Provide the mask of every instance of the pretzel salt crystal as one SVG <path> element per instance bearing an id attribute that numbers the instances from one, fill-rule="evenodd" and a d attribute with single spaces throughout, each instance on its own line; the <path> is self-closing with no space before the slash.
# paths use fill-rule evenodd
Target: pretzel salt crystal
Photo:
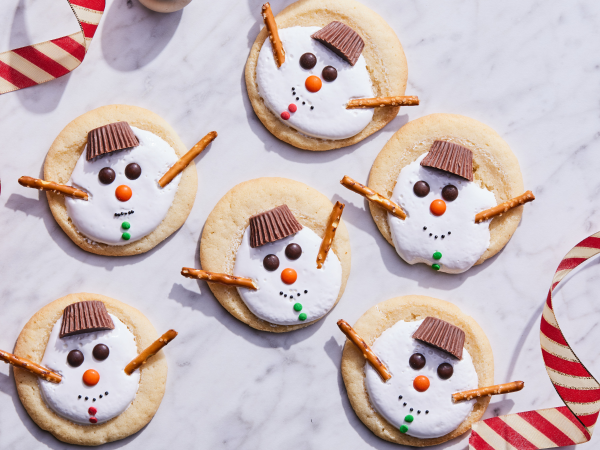
<path id="1" fill-rule="evenodd" d="M 323 265 L 328 253 L 331 248 L 345 205 L 338 201 L 337 201 L 333 208 L 332 212 L 329 217 L 324 236 L 317 257 L 317 268 L 320 269 Z"/>
<path id="2" fill-rule="evenodd" d="M 347 337 L 350 340 L 362 351 L 363 355 L 371 365 L 379 374 L 384 381 L 389 380 L 392 376 L 391 374 L 379 358 L 375 354 L 370 347 L 345 320 L 340 320 L 336 323 L 340 329 Z"/>
<path id="3" fill-rule="evenodd" d="M 217 132 L 213 131 L 205 136 L 172 166 L 159 181 L 159 185 L 164 188 L 168 184 L 191 163 L 191 161 L 203 151 L 217 136 Z"/>
<path id="4" fill-rule="evenodd" d="M 216 273 L 207 271 L 184 267 L 181 272 L 182 275 L 189 278 L 193 278 L 222 284 L 250 288 L 248 289 L 258 290 L 258 287 L 252 279 L 248 278 L 239 277 L 222 273 Z"/>
<path id="5" fill-rule="evenodd" d="M 526 191 L 525 193 L 519 196 L 502 203 L 494 207 L 481 212 L 476 214 L 475 221 L 477 223 L 490 219 L 498 215 L 505 213 L 509 210 L 528 202 L 533 201 L 535 198 L 534 194 L 530 191 Z"/>
<path id="6" fill-rule="evenodd" d="M 20 185 L 41 190 L 53 191 L 53 192 L 77 199 L 88 200 L 88 194 L 78 189 L 68 186 L 59 184 L 51 181 L 47 181 L 27 176 L 21 176 L 18 181 Z"/>
<path id="7" fill-rule="evenodd" d="M 406 220 L 406 214 L 399 205 L 388 199 L 364 185 L 359 183 L 348 176 L 343 176 L 345 177 L 340 181 L 343 186 L 361 195 L 371 202 L 375 203 L 385 209 L 393 215 L 403 220 Z"/>
<path id="8" fill-rule="evenodd" d="M 394 97 L 382 97 L 370 98 L 350 99 L 346 106 L 346 109 L 367 108 L 383 107 L 388 106 L 410 106 L 419 105 L 419 100 L 417 96 L 396 96 Z"/>
<path id="9" fill-rule="evenodd" d="M 62 379 L 61 375 L 52 371 L 51 370 L 24 358 L 19 357 L 6 351 L 0 350 L 0 360 L 2 360 L 17 367 L 23 368 L 44 379 L 50 382 L 56 383 L 60 383 Z"/>
<path id="10" fill-rule="evenodd" d="M 177 336 L 178 334 L 175 330 L 171 329 L 162 335 L 159 339 L 155 341 L 126 366 L 125 371 L 126 375 L 131 375 L 134 371 L 147 362 L 148 359 L 153 356 Z"/>
<path id="11" fill-rule="evenodd" d="M 453 394 L 452 397 L 453 402 L 456 402 L 464 400 L 470 400 L 474 398 L 477 398 L 488 395 L 496 395 L 514 392 L 522 390 L 524 386 L 524 382 L 520 381 L 516 381 L 508 383 L 480 388 L 461 392 Z"/>
<path id="12" fill-rule="evenodd" d="M 262 5 L 262 16 L 272 45 L 274 57 L 277 65 L 279 68 L 285 61 L 285 52 L 281 41 L 278 33 L 278 29 L 269 3 L 268 2 Z"/>

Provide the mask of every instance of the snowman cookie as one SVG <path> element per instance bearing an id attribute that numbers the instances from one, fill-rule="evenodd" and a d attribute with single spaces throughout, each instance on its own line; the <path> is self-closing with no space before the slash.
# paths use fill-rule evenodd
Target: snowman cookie
<path id="1" fill-rule="evenodd" d="M 47 196 L 52 214 L 66 234 L 82 249 L 101 255 L 122 256 L 138 254 L 150 250 L 178 229 L 186 221 L 194 202 L 197 189 L 197 176 L 192 158 L 201 144 L 205 146 L 217 135 L 213 132 L 188 152 L 174 130 L 162 118 L 145 109 L 123 105 L 112 105 L 98 108 L 79 117 L 66 126 L 51 146 L 44 165 L 44 181 L 23 176 L 19 181 L 22 185 L 48 190 Z"/>
<path id="2" fill-rule="evenodd" d="M 246 65 L 245 76 L 248 94 L 255 112 L 267 129 L 278 138 L 298 148 L 320 151 L 343 147 L 357 143 L 386 125 L 397 115 L 400 105 L 418 104 L 418 98 L 397 98 L 404 96 L 407 80 L 407 64 L 402 47 L 394 32 L 379 15 L 354 0 L 301 0 L 290 5 L 273 18 L 269 4 L 264 4 L 262 13 L 266 26 L 259 34 L 252 48 Z M 370 99 L 384 97 L 388 99 L 387 107 L 366 107 L 364 102 L 358 109 L 351 107 L 353 99 Z M 376 106 L 381 106 L 384 102 L 378 101 Z"/>
<path id="3" fill-rule="evenodd" d="M 236 318 L 256 329 L 275 332 L 286 332 L 312 324 L 328 313 L 337 303 L 343 294 L 350 269 L 350 250 L 348 233 L 340 217 L 344 206 L 338 203 L 334 207 L 324 195 L 302 183 L 282 178 L 260 178 L 237 185 L 220 200 L 207 219 L 200 243 L 200 258 L 202 270 L 185 268 L 181 271 L 184 276 L 213 281 L 209 286 L 220 303 Z"/>
<path id="4" fill-rule="evenodd" d="M 18 394 L 25 408 L 36 424 L 63 442 L 84 445 L 97 445 L 121 439 L 137 432 L 149 422 L 156 412 L 164 394 L 167 372 L 167 363 L 162 353 L 152 356 L 178 334 L 171 330 L 160 338 L 147 318 L 137 310 L 116 300 L 96 294 L 79 293 L 66 296 L 51 303 L 36 313 L 24 327 L 16 343 L 14 356 L 1 351 L 0 358 L 15 365 L 14 373 Z"/>
<path id="5" fill-rule="evenodd" d="M 346 324 L 350 330 L 364 340 L 366 348 L 379 360 L 382 369 L 376 370 L 377 365 L 366 363 L 360 349 L 351 340 L 345 343 L 342 360 L 342 374 L 351 405 L 362 422 L 380 438 L 403 445 L 418 446 L 436 445 L 456 437 L 468 431 L 473 423 L 482 417 L 490 401 L 488 395 L 464 401 L 453 401 L 453 394 L 493 385 L 494 364 L 491 347 L 483 331 L 475 321 L 450 303 L 425 296 L 405 296 L 391 299 L 372 307 L 358 320 L 353 329 Z"/>
<path id="6" fill-rule="evenodd" d="M 521 205 L 536 198 L 530 191 L 523 193 L 523 183 L 518 161 L 508 146 L 493 130 L 481 123 L 463 116 L 444 114 L 434 114 L 408 123 L 397 132 L 381 151 L 374 163 L 369 178 L 369 187 L 363 186 L 348 177 L 341 180 L 344 186 L 367 197 L 372 215 L 379 229 L 389 243 L 393 245 L 400 257 L 410 264 L 423 263 L 438 271 L 449 273 L 461 273 L 493 256 L 504 247 L 518 226 L 522 213 Z"/>

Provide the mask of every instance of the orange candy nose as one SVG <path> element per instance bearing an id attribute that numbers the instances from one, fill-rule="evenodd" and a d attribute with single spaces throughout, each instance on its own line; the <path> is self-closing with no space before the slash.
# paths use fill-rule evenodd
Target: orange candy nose
<path id="1" fill-rule="evenodd" d="M 430 382 L 429 380 L 426 376 L 420 375 L 415 378 L 413 382 L 413 387 L 419 392 L 425 392 L 430 386 Z"/>
<path id="2" fill-rule="evenodd" d="M 446 210 L 446 204 L 443 200 L 439 199 L 437 199 L 431 202 L 430 209 L 431 213 L 437 216 L 440 216 L 444 214 Z"/>
<path id="3" fill-rule="evenodd" d="M 84 383 L 89 386 L 93 386 L 97 384 L 98 383 L 100 379 L 100 375 L 99 374 L 96 370 L 90 369 L 85 371 L 82 378 Z"/>
<path id="4" fill-rule="evenodd" d="M 131 188 L 125 185 L 121 185 L 117 187 L 115 192 L 116 198 L 120 201 L 124 202 L 129 200 L 132 196 L 132 192 Z"/>
<path id="5" fill-rule="evenodd" d="M 283 270 L 281 274 L 281 278 L 283 282 L 290 285 L 294 283 L 297 279 L 297 273 L 294 269 L 288 268 L 287 268 Z"/>
<path id="6" fill-rule="evenodd" d="M 305 84 L 306 89 L 311 92 L 317 92 L 321 89 L 322 85 L 322 81 L 321 80 L 318 76 L 312 75 L 306 79 Z"/>

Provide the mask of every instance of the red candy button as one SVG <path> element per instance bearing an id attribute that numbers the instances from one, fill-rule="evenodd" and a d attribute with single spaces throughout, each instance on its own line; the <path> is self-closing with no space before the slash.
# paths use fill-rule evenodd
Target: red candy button
<path id="1" fill-rule="evenodd" d="M 90 417 L 89 420 L 90 423 L 95 423 L 93 424 L 97 423 L 97 418 L 95 417 Z"/>
<path id="2" fill-rule="evenodd" d="M 288 110 L 293 113 L 295 113 L 297 110 L 297 106 L 293 103 L 288 106 Z"/>
<path id="3" fill-rule="evenodd" d="M 88 409 L 88 413 L 93 416 L 97 413 L 97 409 L 93 406 Z"/>
<path id="4" fill-rule="evenodd" d="M 289 120 L 290 117 L 290 113 L 286 111 L 285 111 L 281 113 L 281 118 L 284 120 Z"/>

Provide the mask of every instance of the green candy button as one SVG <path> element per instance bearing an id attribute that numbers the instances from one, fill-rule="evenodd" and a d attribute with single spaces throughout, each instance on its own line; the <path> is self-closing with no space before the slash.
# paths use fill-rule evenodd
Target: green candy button
<path id="1" fill-rule="evenodd" d="M 122 228 L 126 230 L 130 229 L 131 226 L 129 222 L 126 221 L 122 223 Z"/>
<path id="2" fill-rule="evenodd" d="M 442 256 L 442 253 L 438 251 L 435 251 L 433 255 L 433 259 L 438 260 L 440 260 Z"/>
<path id="3" fill-rule="evenodd" d="M 434 270 L 439 271 L 441 267 L 439 264 L 432 264 L 432 266 L 431 266 Z"/>
<path id="4" fill-rule="evenodd" d="M 414 418 L 413 416 L 409 414 L 410 415 L 406 415 L 404 419 L 405 421 L 410 423 L 413 422 Z"/>
<path id="5" fill-rule="evenodd" d="M 302 305 L 299 303 L 295 303 L 293 308 L 294 308 L 295 311 L 301 311 L 302 309 Z"/>
<path id="6" fill-rule="evenodd" d="M 404 434 L 408 431 L 408 426 L 404 425 L 402 425 L 401 427 L 400 425 L 399 431 Z"/>
<path id="7" fill-rule="evenodd" d="M 122 235 L 122 238 L 125 240 L 129 240 L 131 237 L 130 233 L 126 232 L 125 231 Z"/>
<path id="8" fill-rule="evenodd" d="M 299 320 L 303 321 L 307 319 L 307 315 L 305 313 L 301 313 L 298 318 L 299 318 Z"/>

